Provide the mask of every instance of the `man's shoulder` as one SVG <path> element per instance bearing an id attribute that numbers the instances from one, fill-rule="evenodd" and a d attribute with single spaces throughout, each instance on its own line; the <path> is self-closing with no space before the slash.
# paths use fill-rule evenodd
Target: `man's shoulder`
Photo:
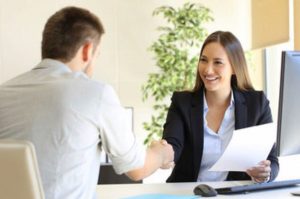
<path id="1" fill-rule="evenodd" d="M 95 80 L 87 78 L 78 78 L 80 79 L 75 78 L 73 79 L 69 82 L 71 87 L 76 85 L 82 87 L 84 88 L 82 89 L 87 89 L 92 90 L 90 89 L 102 90 L 106 87 L 109 86 L 108 84 L 104 82 L 99 80 Z"/>

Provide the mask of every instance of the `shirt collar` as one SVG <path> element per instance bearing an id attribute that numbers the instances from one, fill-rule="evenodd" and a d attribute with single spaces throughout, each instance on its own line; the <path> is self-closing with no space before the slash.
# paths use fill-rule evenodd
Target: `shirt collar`
<path id="1" fill-rule="evenodd" d="M 49 68 L 49 67 L 54 68 L 59 68 L 66 71 L 72 72 L 70 68 L 62 62 L 58 60 L 46 58 L 47 59 L 43 59 L 34 69 L 34 70 L 38 69 Z"/>
<path id="2" fill-rule="evenodd" d="M 204 104 L 203 102 L 204 108 L 203 106 L 204 110 L 204 111 L 208 111 L 208 107 L 205 95 L 205 92 L 203 92 L 203 100 Z M 230 92 L 231 98 L 230 103 L 228 108 L 231 109 L 232 109 L 234 105 L 234 101 L 233 92 L 231 89 L 231 94 Z"/>
<path id="3" fill-rule="evenodd" d="M 58 70 L 63 72 L 76 74 L 79 75 L 84 76 L 84 77 L 89 79 L 89 78 L 84 72 L 80 71 L 75 72 L 70 69 L 67 65 L 62 62 L 58 60 L 47 58 L 45 59 L 44 59 L 32 70 L 43 69 Z"/>

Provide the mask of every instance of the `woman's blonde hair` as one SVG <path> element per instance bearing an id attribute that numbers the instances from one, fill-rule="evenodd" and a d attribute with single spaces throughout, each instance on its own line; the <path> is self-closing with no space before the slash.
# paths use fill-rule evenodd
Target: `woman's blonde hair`
<path id="1" fill-rule="evenodd" d="M 201 49 L 200 54 L 200 58 L 201 58 L 203 51 L 207 44 L 211 43 L 216 42 L 222 45 L 226 52 L 229 59 L 229 61 L 235 74 L 232 77 L 231 81 L 233 86 L 240 90 L 244 90 L 245 91 L 254 89 L 251 82 L 249 75 L 246 61 L 243 49 L 239 41 L 231 32 L 217 31 L 208 36 L 204 42 Z M 195 91 L 202 87 L 204 84 L 199 74 L 199 67 L 197 67 L 196 81 L 194 86 L 193 91 Z"/>

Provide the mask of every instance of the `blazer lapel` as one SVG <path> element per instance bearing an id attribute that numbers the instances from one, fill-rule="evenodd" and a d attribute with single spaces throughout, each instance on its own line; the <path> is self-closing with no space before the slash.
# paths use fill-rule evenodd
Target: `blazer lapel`
<path id="1" fill-rule="evenodd" d="M 193 143 L 193 147 L 194 151 L 193 150 L 194 166 L 193 164 L 194 172 L 193 171 L 195 180 L 197 180 L 199 170 L 202 157 L 203 147 L 203 130 L 204 132 L 203 125 L 203 89 L 201 89 L 193 93 L 194 94 L 192 99 L 191 116 L 190 114 L 191 120 L 191 143 Z"/>
<path id="2" fill-rule="evenodd" d="M 245 104 L 245 99 L 243 95 L 240 91 L 234 89 L 233 92 L 234 96 L 235 110 L 235 129 L 239 129 L 243 128 L 247 126 L 247 108 L 248 110 L 246 103 Z"/>

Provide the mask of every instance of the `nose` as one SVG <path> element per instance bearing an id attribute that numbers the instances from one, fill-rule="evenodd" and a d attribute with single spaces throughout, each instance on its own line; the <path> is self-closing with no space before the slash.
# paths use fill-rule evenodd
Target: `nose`
<path id="1" fill-rule="evenodd" d="M 209 61 L 205 66 L 205 71 L 204 69 L 205 74 L 212 74 L 213 72 L 213 66 Z"/>

